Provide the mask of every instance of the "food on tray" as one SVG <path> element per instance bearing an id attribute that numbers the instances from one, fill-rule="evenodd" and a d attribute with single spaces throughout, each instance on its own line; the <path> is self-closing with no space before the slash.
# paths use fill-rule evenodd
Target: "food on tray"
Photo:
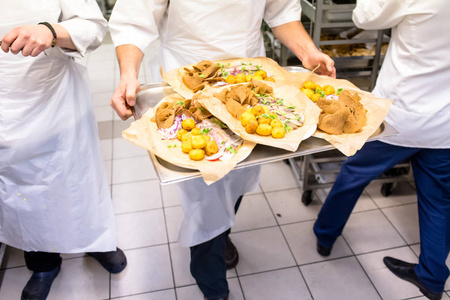
<path id="1" fill-rule="evenodd" d="M 272 87 L 260 81 L 253 78 L 250 83 L 243 85 L 232 86 L 214 94 L 215 97 L 224 103 L 227 110 L 235 119 L 239 120 L 247 133 L 252 134 L 256 133 L 261 136 L 271 136 L 274 138 L 283 138 L 287 132 L 294 130 L 303 125 L 304 119 L 304 115 L 294 106 L 287 106 L 283 104 L 283 99 L 275 96 Z"/>
<path id="2" fill-rule="evenodd" d="M 306 96 L 314 102 L 316 103 L 319 99 L 320 98 L 325 98 L 329 95 L 334 95 L 329 97 L 338 98 L 333 96 L 339 96 L 340 92 L 341 94 L 342 89 L 335 90 L 334 86 L 328 85 L 320 86 L 320 85 L 308 80 L 303 85 L 300 89 Z"/>
<path id="3" fill-rule="evenodd" d="M 184 72 L 182 76 L 182 82 L 190 89 L 194 92 L 204 89 L 207 85 L 216 86 L 222 86 L 228 84 L 233 84 L 250 82 L 254 78 L 258 80 L 263 80 L 275 82 L 273 77 L 268 76 L 267 71 L 263 69 L 261 65 L 254 64 L 251 62 L 237 62 L 224 64 L 216 63 L 205 60 L 189 68 L 184 68 Z"/>
<path id="4" fill-rule="evenodd" d="M 317 105 L 322 109 L 322 111 L 319 117 L 318 128 L 326 133 L 338 135 L 344 133 L 355 133 L 360 131 L 366 124 L 366 110 L 360 102 L 361 98 L 356 92 L 353 93 L 348 90 L 343 90 L 340 94 L 338 100 L 332 99 L 321 98 L 317 101 Z"/>
<path id="5" fill-rule="evenodd" d="M 155 118 L 159 132 L 163 139 L 175 140 L 173 144 L 168 145 L 168 148 L 181 148 L 182 152 L 188 154 L 190 160 L 199 161 L 204 159 L 210 161 L 231 159 L 244 141 L 225 126 L 222 122 L 213 116 L 195 100 L 186 100 L 182 97 L 171 102 L 164 102 L 156 109 Z"/>

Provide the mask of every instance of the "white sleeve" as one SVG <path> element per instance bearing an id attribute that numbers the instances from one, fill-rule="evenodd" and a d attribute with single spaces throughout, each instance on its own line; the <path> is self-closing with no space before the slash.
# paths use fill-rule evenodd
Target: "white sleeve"
<path id="1" fill-rule="evenodd" d="M 69 33 L 72 40 L 78 51 L 61 48 L 61 50 L 70 56 L 79 57 L 84 56 L 86 53 L 94 50 L 100 46 L 107 31 L 107 22 L 103 16 L 97 3 L 95 0 L 60 0 L 61 10 L 61 15 L 59 19 L 59 25 L 63 26 Z"/>
<path id="2" fill-rule="evenodd" d="M 403 20 L 408 13 L 409 1 L 403 0 L 358 0 L 355 8 L 353 11 L 353 20 L 357 27 L 368 30 L 388 29 L 396 26 Z"/>
<path id="3" fill-rule="evenodd" d="M 293 21 L 299 21 L 301 16 L 301 6 L 299 0 L 289 0 L 285 1 L 275 0 L 267 0 L 265 6 L 264 19 L 269 27 L 273 28 Z"/>
<path id="4" fill-rule="evenodd" d="M 159 35 L 159 27 L 158 25 L 165 13 L 168 6 L 168 0 L 117 0 L 110 18 L 109 25 L 113 42 L 116 47 L 125 44 L 132 44 L 136 46 L 144 53 L 147 47 L 154 41 L 158 39 Z"/>

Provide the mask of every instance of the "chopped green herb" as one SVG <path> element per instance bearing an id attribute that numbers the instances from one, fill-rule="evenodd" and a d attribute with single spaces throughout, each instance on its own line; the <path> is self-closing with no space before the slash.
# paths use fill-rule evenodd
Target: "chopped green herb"
<path id="1" fill-rule="evenodd" d="M 289 106 L 286 108 L 291 109 L 295 109 L 297 107 L 293 106 Z"/>
<path id="2" fill-rule="evenodd" d="M 320 92 L 320 97 L 325 98 L 323 97 L 327 97 L 326 96 L 325 92 L 321 91 L 323 92 Z"/>
<path id="3" fill-rule="evenodd" d="M 203 134 L 208 134 L 209 133 L 211 129 L 209 128 L 204 128 L 206 129 L 202 129 L 200 132 L 200 134 L 205 135 Z"/>
<path id="4" fill-rule="evenodd" d="M 341 88 L 340 87 L 337 91 L 337 95 L 341 95 L 339 94 L 344 90 Z"/>
<path id="5" fill-rule="evenodd" d="M 235 154 L 236 152 L 236 151 L 233 147 L 229 146 L 230 147 L 226 147 L 226 151 L 227 150 L 231 153 Z"/>
<path id="6" fill-rule="evenodd" d="M 223 75 L 225 78 L 228 74 L 228 72 L 224 72 Z"/>
<path id="7" fill-rule="evenodd" d="M 246 69 L 244 65 L 241 69 L 243 71 L 247 70 Z"/>
<path id="8" fill-rule="evenodd" d="M 219 63 L 215 64 L 218 66 L 221 66 L 221 64 Z"/>
<path id="9" fill-rule="evenodd" d="M 202 78 L 205 76 L 203 75 L 205 74 L 201 73 L 198 75 Z"/>
<path id="10" fill-rule="evenodd" d="M 180 101 L 175 103 L 178 105 L 182 105 L 185 103 L 182 101 Z"/>
<path id="11" fill-rule="evenodd" d="M 265 113 L 261 115 L 265 118 L 268 118 L 270 116 L 266 113 Z"/>
<path id="12" fill-rule="evenodd" d="M 262 101 L 263 104 L 267 104 L 268 102 L 268 100 L 264 99 Z"/>
<path id="13" fill-rule="evenodd" d="M 230 64 L 232 63 L 228 63 L 228 66 L 232 65 Z"/>
<path id="14" fill-rule="evenodd" d="M 281 106 L 282 104 L 283 106 L 283 99 L 282 98 L 276 102 L 278 103 L 277 104 Z"/>
<path id="15" fill-rule="evenodd" d="M 270 117 L 270 118 L 274 120 L 277 118 L 272 114 L 268 116 Z"/>
<path id="16" fill-rule="evenodd" d="M 291 130 L 291 127 L 286 124 L 288 123 L 284 123 L 284 129 L 287 133 L 288 132 Z"/>

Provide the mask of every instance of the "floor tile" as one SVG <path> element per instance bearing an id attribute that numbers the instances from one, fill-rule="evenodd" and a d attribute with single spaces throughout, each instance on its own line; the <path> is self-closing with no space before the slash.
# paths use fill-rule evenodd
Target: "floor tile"
<path id="1" fill-rule="evenodd" d="M 121 120 L 117 121 L 113 121 L 113 137 L 116 138 L 122 138 L 122 131 L 123 131 L 129 128 L 131 124 L 134 120 L 133 118 L 129 118 L 128 120 L 124 121 Z M 138 147 L 137 145 L 136 147 Z"/>
<path id="2" fill-rule="evenodd" d="M 303 221 L 312 220 L 316 219 L 319 212 L 322 206 L 317 202 L 313 202 L 307 206 L 304 205 L 301 200 L 302 190 L 297 188 L 293 188 L 295 189 L 291 189 L 274 192 L 265 192 L 270 205 L 276 217 L 277 221 L 280 225 L 295 222 Z"/>
<path id="3" fill-rule="evenodd" d="M 177 191 L 176 186 L 173 184 L 161 184 L 162 195 L 164 206 L 164 207 L 177 206 L 181 205 L 179 197 Z"/>
<path id="4" fill-rule="evenodd" d="M 115 159 L 126 158 L 141 156 L 143 156 L 148 157 L 148 153 L 146 149 L 140 147 L 127 140 L 122 137 L 118 138 L 114 138 L 113 141 L 113 149 L 114 157 Z"/>
<path id="5" fill-rule="evenodd" d="M 417 204 L 412 204 L 382 209 L 384 213 L 388 219 L 394 226 L 401 235 L 405 241 L 409 244 L 419 243 L 420 241 L 419 222 L 418 217 Z"/>
<path id="6" fill-rule="evenodd" d="M 109 121 L 105 121 L 107 122 L 99 122 L 97 123 L 98 127 L 99 137 L 100 140 L 104 140 L 108 139 L 109 140 L 113 138 L 113 123 Z"/>
<path id="7" fill-rule="evenodd" d="M 158 179 L 154 169 L 149 157 L 142 156 L 142 157 L 118 159 L 113 160 L 113 169 L 112 180 L 113 184 L 124 183 L 128 183 L 132 182 L 143 181 L 151 179 Z"/>
<path id="8" fill-rule="evenodd" d="M 130 249 L 167 243 L 167 238 L 163 212 L 163 209 L 156 209 L 147 211 L 116 215 L 117 245 L 123 249 Z"/>
<path id="9" fill-rule="evenodd" d="M 375 211 L 371 211 L 352 214 L 349 219 L 344 229 L 343 234 L 344 237 L 349 244 L 352 250 L 355 254 L 359 254 L 374 251 L 406 245 L 402 238 L 380 211 L 376 210 Z"/>
<path id="10" fill-rule="evenodd" d="M 300 183 L 296 180 L 294 175 L 291 170 L 289 165 L 281 161 L 275 163 L 263 164 L 261 169 L 260 184 L 264 192 L 267 192 L 299 187 Z"/>
<path id="11" fill-rule="evenodd" d="M 105 106 L 109 105 L 111 97 L 112 97 L 114 88 L 115 88 L 112 80 L 110 79 L 95 78 L 91 78 L 90 83 L 91 89 L 91 93 L 95 94 L 97 93 L 101 93 L 105 95 L 102 100 L 98 99 L 94 99 L 94 105 L 97 106 Z"/>
<path id="12" fill-rule="evenodd" d="M 240 279 L 246 300 L 266 300 L 281 299 L 285 300 L 312 299 L 308 289 L 298 268 L 296 267 L 290 268 L 240 277 Z"/>
<path id="13" fill-rule="evenodd" d="M 270 208 L 263 194 L 250 194 L 244 196 L 236 216 L 235 224 L 232 228 L 232 232 L 237 232 L 247 230 L 256 229 L 273 226 L 277 225 L 276 221 Z"/>
<path id="14" fill-rule="evenodd" d="M 383 262 L 384 256 L 389 256 L 407 261 L 415 262 L 417 259 L 415 255 L 409 247 L 402 247 L 399 248 L 362 255 L 357 257 L 366 272 L 379 293 L 383 299 L 405 299 L 422 295 L 417 288 L 413 285 L 396 277 L 393 273 L 389 271 Z"/>
<path id="15" fill-rule="evenodd" d="M 379 208 L 385 207 L 396 206 L 402 204 L 406 204 L 413 203 L 417 202 L 417 198 L 416 193 L 413 187 L 407 182 L 399 182 L 397 187 L 392 194 L 387 197 L 383 196 L 380 191 L 382 186 L 382 184 L 378 182 L 373 182 L 365 189 L 370 196 Z"/>
<path id="16" fill-rule="evenodd" d="M 1 265 L 2 269 L 19 267 L 21 266 L 25 266 L 25 262 L 24 255 L 22 250 L 7 246 L 5 249 L 5 252 L 2 263 Z"/>
<path id="17" fill-rule="evenodd" d="M 290 267 L 295 265 L 295 261 L 279 228 L 276 227 L 236 233 L 230 235 L 239 252 L 240 260 L 236 268 L 238 275 L 244 275 L 249 274 L 282 268 Z"/>
<path id="18" fill-rule="evenodd" d="M 167 227 L 167 231 L 169 242 L 170 243 L 177 242 L 178 238 L 178 236 L 181 226 L 182 222 L 184 219 L 184 214 L 183 210 L 181 206 L 176 206 L 172 207 L 168 207 L 164 209 Z"/>
<path id="19" fill-rule="evenodd" d="M 95 107 L 101 107 L 111 109 L 110 102 L 112 95 L 113 94 L 112 89 L 106 89 L 106 91 L 92 91 L 93 102 Z M 107 84 L 113 86 L 109 82 L 107 83 L 102 82 L 103 86 Z M 110 121 L 112 120 L 108 120 L 106 121 Z M 99 122 L 99 120 L 96 121 Z"/>
<path id="20" fill-rule="evenodd" d="M 112 185 L 112 195 L 114 210 L 116 214 L 140 211 L 158 208 L 162 208 L 162 202 L 160 190 L 160 185 L 158 180 L 155 179 L 151 180 L 119 184 Z"/>
<path id="21" fill-rule="evenodd" d="M 110 105 L 105 106 L 107 105 L 103 106 L 95 106 L 95 118 L 97 122 L 108 122 L 113 121 L 113 116 L 114 112 Z"/>
<path id="22" fill-rule="evenodd" d="M 177 293 L 177 300 L 199 300 L 203 299 L 203 295 L 199 288 L 195 285 L 188 285 L 190 286 L 180 287 L 176 289 Z M 243 294 L 238 281 L 235 277 L 231 279 L 228 279 L 229 291 L 230 291 L 229 300 L 244 300 Z"/>
<path id="23" fill-rule="evenodd" d="M 381 299 L 372 285 L 357 260 L 353 257 L 339 259 L 299 267 L 302 273 L 314 299 L 317 300 L 327 300 L 331 299 L 336 300 L 363 300 Z"/>
<path id="24" fill-rule="evenodd" d="M 174 286 L 170 264 L 169 251 L 168 245 L 162 245 L 160 246 L 150 247 L 125 251 L 126 257 L 127 255 L 128 264 L 124 271 L 118 274 L 111 275 L 111 297 L 116 297 L 156 291 L 175 287 Z"/>
<path id="25" fill-rule="evenodd" d="M 128 296 L 117 298 L 113 298 L 111 299 L 130 300 L 176 300 L 175 290 L 174 289 L 170 289 L 168 290 L 160 291 L 135 295 Z"/>
<path id="26" fill-rule="evenodd" d="M 17 268 L 11 268 L 0 272 L 0 279 L 1 277 L 0 286 L 0 299 L 20 299 L 22 291 L 26 284 L 32 273 L 25 267 L 21 267 Z M 51 290 L 50 295 L 53 294 Z"/>
<path id="27" fill-rule="evenodd" d="M 353 254 L 341 236 L 336 241 L 334 245 L 330 256 L 324 257 L 318 254 L 316 250 L 316 237 L 314 234 L 313 229 L 314 221 L 310 221 L 308 222 L 304 222 L 281 226 L 281 228 L 285 237 L 298 265 L 308 264 L 309 263 L 322 261 L 328 259 L 334 259 L 351 255 Z"/>

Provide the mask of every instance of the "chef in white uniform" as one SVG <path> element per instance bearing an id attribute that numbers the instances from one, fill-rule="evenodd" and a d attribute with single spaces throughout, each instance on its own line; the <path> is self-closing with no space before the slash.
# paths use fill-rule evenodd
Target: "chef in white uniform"
<path id="1" fill-rule="evenodd" d="M 139 88 L 138 76 L 140 64 L 148 46 L 159 38 L 160 47 L 150 66 L 155 81 L 162 81 L 159 71 L 160 67 L 165 71 L 206 60 L 213 60 L 265 56 L 265 52 L 262 34 L 260 30 L 263 18 L 272 29 L 277 38 L 296 54 L 307 68 L 313 68 L 320 64 L 319 73 L 335 76 L 334 63 L 330 58 L 319 51 L 314 45 L 300 22 L 301 8 L 298 0 L 253 0 L 249 1 L 233 0 L 224 1 L 216 0 L 202 0 L 198 1 L 182 0 L 118 0 L 115 6 L 109 23 L 112 37 L 115 44 L 121 72 L 120 82 L 111 100 L 111 104 L 121 118 L 125 120 L 132 115 L 129 108 L 135 104 L 135 95 Z M 231 253 L 228 267 L 233 267 L 237 262 L 237 252 L 228 237 L 229 230 L 234 223 L 235 213 L 242 195 L 257 189 L 259 181 L 260 166 L 233 171 L 219 181 L 207 187 L 202 179 L 189 180 L 178 185 L 185 217 L 180 230 L 179 240 L 182 245 L 191 247 L 191 272 L 206 299 L 223 299 L 228 296 L 228 286 L 226 280 L 226 271 L 227 265 L 224 259 L 224 248 L 227 247 L 227 253 Z"/>
<path id="2" fill-rule="evenodd" d="M 450 249 L 450 78 L 450 23 L 448 19 L 450 15 L 450 6 L 446 0 L 424 1 L 419 0 L 401 1 L 375 0 L 359 0 L 353 14 L 353 20 L 358 27 L 370 30 L 392 28 L 392 34 L 388 50 L 373 93 L 380 97 L 389 98 L 394 101 L 385 120 L 400 133 L 368 144 L 345 162 L 322 208 L 314 228 L 318 241 L 318 251 L 323 255 L 329 255 L 334 242 L 341 233 L 359 196 L 371 180 L 400 162 L 409 159 L 412 165 L 418 199 L 421 251 L 418 264 L 407 263 L 390 257 L 384 259 L 385 264 L 395 275 L 416 285 L 430 299 L 440 299 L 449 273 L 446 262 Z"/>
<path id="3" fill-rule="evenodd" d="M 51 283 L 60 270 L 61 260 L 60 253 L 77 253 L 88 252 L 111 272 L 119 272 L 126 266 L 126 259 L 122 251 L 116 248 L 116 237 L 111 198 L 99 145 L 98 135 L 86 69 L 74 61 L 73 57 L 81 57 L 99 46 L 107 29 L 107 23 L 101 13 L 95 0 L 17 0 L 2 1 L 0 12 L 0 35 L 1 43 L 0 62 L 0 242 L 24 250 L 26 263 L 33 274 L 22 293 L 22 299 L 46 299 Z"/>

